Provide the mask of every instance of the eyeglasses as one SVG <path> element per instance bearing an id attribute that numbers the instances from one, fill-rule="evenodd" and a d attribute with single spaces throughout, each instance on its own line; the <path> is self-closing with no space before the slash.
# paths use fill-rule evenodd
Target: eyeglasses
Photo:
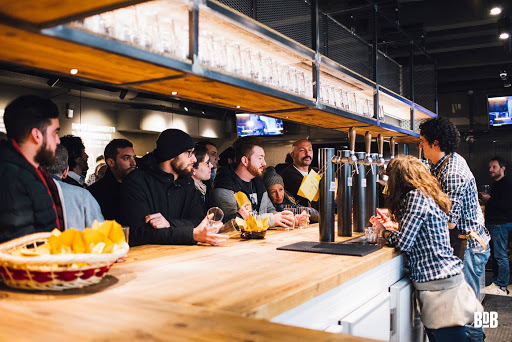
<path id="1" fill-rule="evenodd" d="M 194 149 L 185 151 L 187 153 L 187 157 L 190 158 L 191 158 L 194 152 Z"/>

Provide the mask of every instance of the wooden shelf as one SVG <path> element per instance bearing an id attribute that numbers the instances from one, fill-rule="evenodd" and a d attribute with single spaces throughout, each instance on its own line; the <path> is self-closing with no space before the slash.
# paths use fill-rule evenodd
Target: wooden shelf
<path id="1" fill-rule="evenodd" d="M 76 78 L 98 81 L 142 91 L 157 93 L 172 97 L 171 92 L 177 92 L 176 98 L 194 101 L 236 110 L 262 114 L 314 126 L 344 131 L 353 126 L 359 135 L 369 131 L 374 135 L 381 134 L 387 137 L 395 136 L 401 142 L 416 142 L 420 139 L 417 133 L 360 116 L 350 112 L 321 103 L 317 104 L 313 99 L 264 84 L 204 67 L 193 68 L 191 62 L 156 54 L 107 38 L 94 36 L 65 26 L 47 30 L 42 34 L 29 25 L 43 26 L 52 22 L 62 22 L 70 18 L 83 17 L 106 10 L 141 2 L 135 1 L 94 0 L 86 4 L 79 4 L 69 1 L 29 1 L 34 6 L 9 0 L 0 3 L 0 14 L 10 18 L 9 26 L 0 23 L 0 42 L 2 46 L 0 60 L 67 75 L 72 67 L 80 70 Z M 376 86 L 371 81 L 349 71 L 344 74 L 342 66 L 330 67 L 334 62 L 328 60 L 322 68 L 320 81 L 328 79 L 345 82 L 350 90 L 357 91 L 364 98 L 371 99 Z M 286 52 L 288 44 L 275 45 L 280 56 L 289 59 L 295 66 L 309 72 L 309 52 L 304 48 L 305 54 Z M 410 107 L 407 101 L 398 100 L 387 91 L 382 98 L 385 105 L 400 111 L 402 118 Z M 218 25 L 227 28 L 237 26 L 232 23 L 222 21 L 222 16 L 218 18 L 209 10 L 201 14 L 208 30 Z M 244 39 L 271 50 L 271 44 L 254 33 L 246 32 Z M 430 117 L 427 110 L 415 105 L 418 117 Z M 12 19 L 26 23 L 23 29 L 12 23 Z"/>

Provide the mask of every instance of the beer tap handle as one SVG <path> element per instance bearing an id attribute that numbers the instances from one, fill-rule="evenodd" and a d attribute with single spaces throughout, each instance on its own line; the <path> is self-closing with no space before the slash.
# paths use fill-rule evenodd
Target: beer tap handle
<path id="1" fill-rule="evenodd" d="M 349 133 L 348 131 L 350 149 L 353 154 L 355 151 L 356 135 L 356 131 L 354 127 L 350 127 L 352 128 L 349 128 Z"/>
<path id="2" fill-rule="evenodd" d="M 370 131 L 366 131 L 365 136 L 365 140 L 366 154 L 368 157 L 371 153 L 371 140 L 372 136 Z"/>
<path id="3" fill-rule="evenodd" d="M 395 155 L 395 137 L 391 137 L 390 140 L 390 151 L 391 155 L 390 159 L 394 159 Z"/>
<path id="4" fill-rule="evenodd" d="M 381 158 L 383 157 L 384 141 L 384 136 L 383 138 L 382 134 L 378 134 L 377 138 L 378 150 L 379 157 Z"/>

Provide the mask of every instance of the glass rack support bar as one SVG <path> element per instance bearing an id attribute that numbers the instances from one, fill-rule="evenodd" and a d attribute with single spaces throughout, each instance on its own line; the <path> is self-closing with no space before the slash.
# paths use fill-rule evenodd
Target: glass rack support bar
<path id="1" fill-rule="evenodd" d="M 368 79 L 339 64 L 329 59 L 325 58 L 321 58 L 321 64 L 322 64 L 334 70 L 338 71 L 347 75 L 355 79 L 360 82 L 365 84 L 371 87 L 375 88 L 375 83 Z"/>
<path id="2" fill-rule="evenodd" d="M 247 17 L 240 13 L 232 10 L 212 1 L 208 0 L 206 2 L 207 7 L 224 16 L 243 25 L 243 27 L 251 31 L 259 33 L 280 43 L 289 48 L 293 51 L 311 59 L 314 59 L 314 52 L 300 44 L 284 37 L 272 30 L 260 24 L 253 20 L 248 20 Z"/>
<path id="3" fill-rule="evenodd" d="M 413 102 L 406 98 L 402 96 L 392 92 L 386 88 L 379 85 L 379 92 L 383 93 L 387 95 L 400 101 L 401 102 L 410 106 L 413 106 L 414 104 Z"/>
<path id="4" fill-rule="evenodd" d="M 78 44 L 87 46 L 114 53 L 120 55 L 162 66 L 187 72 L 192 72 L 191 64 L 184 61 L 177 60 L 133 46 L 111 39 L 105 38 L 76 29 L 65 26 L 59 26 L 41 30 L 41 33 L 49 36 L 67 40 Z"/>
<path id="5" fill-rule="evenodd" d="M 312 64 L 312 75 L 313 97 L 316 101 L 316 105 L 319 106 L 320 94 L 320 88 L 319 84 L 320 80 L 320 42 L 319 17 L 318 6 L 318 0 L 312 0 L 311 3 L 312 32 L 312 46 L 315 52 L 315 56 L 314 60 Z"/>
<path id="6" fill-rule="evenodd" d="M 199 0 L 193 0 L 193 2 L 189 9 L 189 54 L 188 58 L 191 60 L 193 65 L 199 65 L 199 56 L 198 58 L 199 50 L 198 38 L 199 36 Z"/>
<path id="7" fill-rule="evenodd" d="M 414 132 L 400 127 L 391 125 L 387 123 L 381 122 L 380 122 L 379 126 L 383 128 L 398 132 L 399 133 L 401 133 L 418 138 L 419 138 L 419 133 Z"/>

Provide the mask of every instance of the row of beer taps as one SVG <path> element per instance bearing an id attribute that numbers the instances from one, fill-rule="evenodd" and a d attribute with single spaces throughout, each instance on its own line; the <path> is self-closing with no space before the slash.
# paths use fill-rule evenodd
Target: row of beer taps
<path id="1" fill-rule="evenodd" d="M 356 173 L 359 173 L 357 164 L 362 164 L 367 166 L 376 165 L 385 169 L 390 161 L 386 161 L 383 156 L 384 144 L 384 137 L 379 133 L 377 137 L 378 153 L 378 157 L 374 161 L 371 155 L 371 148 L 372 134 L 368 130 L 365 134 L 365 159 L 358 159 L 355 152 L 356 132 L 355 128 L 351 127 L 348 132 L 349 138 L 350 155 L 344 157 L 337 155 L 332 158 L 332 164 L 340 164 L 349 163 L 354 169 Z M 390 160 L 395 157 L 395 147 L 396 141 L 394 137 L 391 137 L 389 141 L 390 145 L 390 154 L 391 152 Z M 373 172 L 373 168 L 369 169 Z"/>

